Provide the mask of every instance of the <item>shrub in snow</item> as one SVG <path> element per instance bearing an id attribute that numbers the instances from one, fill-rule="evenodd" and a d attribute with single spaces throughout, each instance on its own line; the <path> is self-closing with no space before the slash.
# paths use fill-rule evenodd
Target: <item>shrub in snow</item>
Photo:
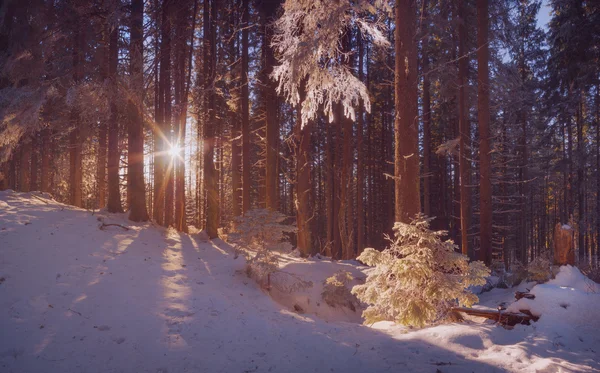
<path id="1" fill-rule="evenodd" d="M 511 263 L 509 272 L 505 274 L 504 281 L 508 287 L 512 287 L 517 285 L 527 278 L 527 270 L 523 264 L 518 260 L 516 259 Z"/>
<path id="2" fill-rule="evenodd" d="M 288 217 L 278 212 L 265 209 L 254 209 L 247 212 L 242 216 L 236 217 L 229 233 L 227 237 L 229 241 L 236 244 L 241 248 L 246 248 L 247 261 L 247 265 L 246 269 L 248 276 L 264 287 L 269 286 L 269 276 L 278 269 L 278 260 L 271 250 L 291 250 L 291 245 L 289 242 L 289 234 L 297 231 L 296 227 L 284 223 Z"/>
<path id="3" fill-rule="evenodd" d="M 535 281 L 539 283 L 545 282 L 551 279 L 553 275 L 552 267 L 552 263 L 547 253 L 543 253 L 535 258 L 532 262 L 529 263 L 527 268 L 528 278 L 531 281 Z"/>
<path id="4" fill-rule="evenodd" d="M 268 288 L 270 285 L 270 275 L 277 271 L 278 267 L 278 261 L 276 256 L 272 252 L 263 249 L 258 251 L 254 256 L 249 255 L 247 258 L 246 271 L 247 275 L 258 283 L 261 287 Z"/>
<path id="5" fill-rule="evenodd" d="M 595 268 L 589 265 L 590 264 L 586 264 L 584 265 L 580 265 L 579 268 L 582 273 L 591 281 L 600 284 L 600 268 Z"/>
<path id="6" fill-rule="evenodd" d="M 347 271 L 338 271 L 332 276 L 328 278 L 324 281 L 323 288 L 321 295 L 322 299 L 331 307 L 346 307 L 354 311 L 359 308 L 360 302 L 356 296 L 351 291 L 348 287 L 348 284 L 354 279 L 351 273 Z"/>
<path id="7" fill-rule="evenodd" d="M 470 306 L 478 301 L 478 297 L 467 289 L 471 286 L 484 285 L 490 273 L 489 269 L 480 261 L 469 263 L 468 257 L 456 251 L 457 247 L 451 240 L 441 241 L 445 231 L 433 231 L 429 229 L 430 218 L 419 215 L 409 224 L 396 222 L 394 228 L 395 234 L 394 238 L 387 237 L 391 245 L 381 252 L 371 248 L 366 249 L 357 259 L 375 268 L 369 273 L 365 284 L 355 286 L 351 292 L 370 306 L 362 313 L 366 323 L 372 323 L 383 320 L 390 320 L 401 324 L 420 327 L 444 319 L 453 305 Z"/>
<path id="8" fill-rule="evenodd" d="M 282 293 L 291 294 L 291 293 L 300 292 L 313 287 L 313 282 L 305 279 L 299 275 L 280 270 L 277 270 L 271 274 L 270 279 L 271 279 L 270 284 L 271 288 L 276 290 Z"/>
<path id="9" fill-rule="evenodd" d="M 289 234 L 297 231 L 296 227 L 285 223 L 287 216 L 275 211 L 271 211 L 267 209 L 255 209 L 247 211 L 243 216 L 234 218 L 234 222 L 228 235 L 228 241 L 232 242 L 248 249 L 257 251 L 265 249 L 268 250 L 291 250 L 292 246 L 289 242 Z"/>

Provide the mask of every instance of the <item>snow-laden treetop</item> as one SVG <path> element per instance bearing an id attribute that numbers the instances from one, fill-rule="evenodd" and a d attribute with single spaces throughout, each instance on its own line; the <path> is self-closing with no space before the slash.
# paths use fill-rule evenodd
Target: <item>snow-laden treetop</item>
<path id="1" fill-rule="evenodd" d="M 286 0 L 283 6 L 284 12 L 281 18 L 275 22 L 275 30 L 272 44 L 280 64 L 273 69 L 272 78 L 279 83 L 277 90 L 292 106 L 301 103 L 302 126 L 315 117 L 321 105 L 330 122 L 334 120 L 333 110 L 334 104 L 341 103 L 344 109 L 344 115 L 355 120 L 355 107 L 362 101 L 366 110 L 370 112 L 370 102 L 367 89 L 363 83 L 353 75 L 348 64 L 350 53 L 342 47 L 342 39 L 351 28 L 358 28 L 364 37 L 369 37 L 376 46 L 389 47 L 389 42 L 385 36 L 383 23 L 377 19 L 377 11 L 392 12 L 385 0 Z"/>

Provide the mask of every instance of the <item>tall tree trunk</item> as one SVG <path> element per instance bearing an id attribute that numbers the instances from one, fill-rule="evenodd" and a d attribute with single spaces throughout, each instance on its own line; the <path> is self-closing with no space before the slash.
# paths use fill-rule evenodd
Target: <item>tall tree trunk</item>
<path id="1" fill-rule="evenodd" d="M 595 105 L 596 136 L 596 195 L 596 255 L 597 261 L 600 254 L 600 217 L 597 212 L 600 212 L 600 79 L 597 78 L 596 86 Z"/>
<path id="2" fill-rule="evenodd" d="M 365 218 L 364 203 L 365 167 L 363 143 L 364 143 L 364 113 L 362 109 L 362 102 L 360 102 L 359 107 L 357 127 L 357 166 L 356 189 L 357 209 L 356 207 L 357 219 L 357 254 L 361 253 L 365 246 Z M 362 82 L 364 78 L 363 67 L 364 41 L 360 32 L 357 36 L 359 65 L 358 72 L 359 80 Z"/>
<path id="3" fill-rule="evenodd" d="M 470 125 L 469 125 L 466 99 L 467 69 L 468 60 L 466 54 L 466 33 L 464 0 L 459 0 L 459 62 L 458 84 L 459 86 L 459 127 L 460 145 L 459 163 L 460 185 L 460 202 L 461 250 L 464 255 L 470 255 L 469 246 L 468 231 L 470 227 L 471 201 L 469 188 L 471 177 L 470 152 Z"/>
<path id="4" fill-rule="evenodd" d="M 20 155 L 19 170 L 19 191 L 24 192 L 30 192 L 30 180 L 31 172 L 30 173 L 31 148 L 32 148 L 30 140 L 26 139 L 24 143 L 21 147 Z"/>
<path id="5" fill-rule="evenodd" d="M 52 141 L 50 135 L 50 129 L 45 127 L 42 131 L 42 139 L 41 156 L 42 160 L 41 165 L 41 171 L 40 190 L 43 192 L 50 192 L 50 179 L 49 181 L 51 163 L 52 155 Z"/>
<path id="6" fill-rule="evenodd" d="M 296 142 L 298 145 L 296 152 L 296 189 L 297 197 L 296 202 L 298 237 L 297 247 L 304 257 L 315 253 L 312 246 L 312 239 L 310 222 L 312 219 L 312 211 L 311 207 L 312 199 L 310 146 L 311 140 L 312 121 L 307 124 L 302 129 L 301 108 L 297 107 L 296 132 Z"/>
<path id="7" fill-rule="evenodd" d="M 101 121 L 99 124 L 97 160 L 97 168 L 96 175 L 97 181 L 98 201 L 97 201 L 99 209 L 106 207 L 106 176 L 107 154 L 107 124 L 105 121 Z"/>
<path id="8" fill-rule="evenodd" d="M 194 0 L 192 16 L 192 21 L 189 38 L 190 42 L 190 46 L 188 55 L 188 64 L 187 77 L 184 82 L 185 70 L 185 51 L 185 43 L 181 44 L 178 49 L 178 66 L 180 98 L 178 108 L 178 132 L 177 143 L 182 150 L 181 157 L 177 157 L 176 196 L 175 227 L 180 231 L 187 232 L 188 230 L 186 218 L 186 212 L 185 171 L 185 158 L 186 130 L 186 126 L 188 102 L 189 93 L 191 82 L 192 59 L 194 48 L 194 36 L 196 24 L 196 18 L 198 10 L 198 0 Z M 183 28 L 180 32 L 182 38 L 183 36 Z M 178 30 L 182 25 L 178 24 Z"/>
<path id="9" fill-rule="evenodd" d="M 9 160 L 4 163 L 3 163 L 1 168 L 0 171 L 0 175 L 1 179 L 0 180 L 0 192 L 9 188 L 9 184 L 10 166 L 10 160 Z"/>
<path id="10" fill-rule="evenodd" d="M 215 132 L 215 104 L 213 86 L 215 50 L 214 46 L 216 26 L 215 18 L 216 14 L 217 0 L 205 0 L 204 6 L 204 80 L 206 113 L 204 127 L 204 185 L 207 201 L 206 219 L 205 228 L 206 232 L 211 239 L 218 237 L 219 215 L 219 202 L 218 187 L 217 183 L 218 179 L 214 162 Z"/>
<path id="11" fill-rule="evenodd" d="M 39 190 L 38 185 L 37 177 L 38 173 L 38 153 L 39 149 L 38 134 L 34 134 L 31 138 L 31 164 L 30 187 L 30 191 L 35 191 Z"/>
<path id="12" fill-rule="evenodd" d="M 243 181 L 242 200 L 242 212 L 245 214 L 251 207 L 251 203 L 250 199 L 251 193 L 251 161 L 250 148 L 249 107 L 248 67 L 249 59 L 248 31 L 249 11 L 249 0 L 242 0 L 242 41 L 241 92 L 242 128 L 242 177 Z"/>
<path id="13" fill-rule="evenodd" d="M 429 58 L 428 54 L 429 44 L 429 29 L 427 25 L 429 24 L 428 15 L 428 1 L 424 0 L 422 6 L 422 17 L 425 23 L 423 32 L 422 49 L 423 93 L 423 195 L 423 205 L 424 214 L 428 216 L 432 216 L 431 201 L 431 181 L 433 177 L 431 170 L 431 100 L 429 70 Z"/>
<path id="14" fill-rule="evenodd" d="M 340 124 L 344 128 L 340 128 L 343 132 L 343 142 L 337 141 L 341 147 L 340 191 L 339 200 L 340 206 L 338 214 L 338 227 L 340 236 L 341 254 L 342 259 L 352 259 L 355 257 L 354 244 L 352 197 L 352 189 L 353 151 L 352 147 L 353 129 L 353 122 L 350 118 L 345 118 L 342 114 L 340 105 Z M 351 38 L 350 29 L 347 29 L 344 37 L 343 46 L 344 51 L 349 52 L 351 49 Z M 352 61 L 343 56 L 345 65 L 352 66 Z"/>
<path id="15" fill-rule="evenodd" d="M 477 54 L 478 64 L 478 111 L 480 146 L 480 244 L 479 259 L 483 261 L 486 265 L 490 265 L 492 258 L 492 198 L 491 175 L 491 156 L 490 135 L 489 80 L 489 71 L 488 62 L 489 58 L 488 37 L 488 0 L 477 0 L 478 46 Z"/>
<path id="16" fill-rule="evenodd" d="M 277 10 L 280 4 L 279 0 L 263 1 L 263 27 L 264 31 L 263 50 L 263 84 L 266 114 L 266 169 L 265 180 L 266 208 L 272 210 L 278 210 L 279 205 L 278 190 L 278 153 L 279 131 L 279 124 L 277 116 L 277 109 L 278 103 L 275 82 L 269 76 L 273 69 L 276 63 L 273 49 L 270 42 L 273 37 L 273 31 L 272 24 L 275 19 Z"/>
<path id="17" fill-rule="evenodd" d="M 8 188 L 14 191 L 17 190 L 17 174 L 16 165 L 17 161 L 16 158 L 16 154 L 13 154 L 9 162 L 9 171 L 8 184 Z"/>
<path id="18" fill-rule="evenodd" d="M 585 197 L 584 193 L 585 179 L 584 169 L 585 161 L 585 146 L 583 136 L 583 117 L 584 113 L 583 108 L 584 92 L 580 91 L 577 113 L 576 117 L 577 121 L 576 125 L 577 127 L 577 183 L 578 205 L 578 219 L 577 224 L 578 242 L 579 264 L 583 265 L 585 261 L 585 254 L 586 250 L 585 243 L 585 232 L 586 228 L 585 223 Z"/>
<path id="19" fill-rule="evenodd" d="M 168 152 L 170 144 L 170 113 L 167 117 L 166 108 L 167 95 L 170 106 L 170 44 L 171 34 L 170 4 L 172 0 L 163 0 L 161 10 L 161 37 L 159 55 L 159 59 L 160 65 L 158 73 L 158 99 L 156 105 L 156 126 L 154 136 L 155 145 L 154 160 L 154 191 L 153 218 L 159 225 L 168 226 L 168 220 L 166 212 L 166 199 L 169 176 L 171 172 Z"/>
<path id="20" fill-rule="evenodd" d="M 144 123 L 143 116 L 143 13 L 144 6 L 143 0 L 132 0 L 131 5 L 130 65 L 131 87 L 131 94 L 128 105 L 130 114 L 128 130 L 128 192 L 130 204 L 130 210 L 129 219 L 136 222 L 149 220 L 146 205 L 146 199 L 144 175 L 144 138 L 143 127 Z"/>
<path id="21" fill-rule="evenodd" d="M 163 224 L 166 228 L 173 224 L 174 212 L 174 158 L 171 154 L 174 140 L 172 134 L 172 119 L 171 76 L 172 24 L 172 11 L 175 4 L 172 0 L 164 0 L 163 7 L 163 16 L 161 54 L 161 83 L 163 87 L 163 116 L 162 131 L 164 138 L 163 148 L 165 163 L 164 186 L 165 184 L 164 207 L 164 220 Z"/>
<path id="22" fill-rule="evenodd" d="M 420 205 L 418 131 L 417 83 L 418 69 L 415 36 L 416 0 L 396 0 L 395 15 L 395 48 L 396 52 L 395 63 L 395 121 L 394 125 L 395 151 L 395 221 L 409 223 L 413 217 L 421 211 Z"/>
<path id="23" fill-rule="evenodd" d="M 334 153 L 333 126 L 327 126 L 326 129 L 327 133 L 326 156 L 325 155 L 326 163 L 326 204 L 327 216 L 326 255 L 334 258 L 334 251 L 333 247 L 334 243 L 334 231 L 336 228 L 334 224 L 334 210 L 335 188 L 335 172 Z M 298 174 L 296 178 L 300 178 Z"/>
<path id="24" fill-rule="evenodd" d="M 242 153 L 240 137 L 241 137 L 240 108 L 240 93 L 233 99 L 234 107 L 230 112 L 232 125 L 232 137 L 231 144 L 232 152 L 231 165 L 233 216 L 235 217 L 240 216 L 242 212 L 241 205 L 242 178 L 241 169 L 241 162 Z M 230 14 L 230 20 L 231 34 L 229 38 L 230 59 L 229 63 L 233 71 L 237 68 L 238 50 L 238 46 L 235 42 L 239 40 L 237 33 L 236 13 L 233 9 Z M 231 88 L 237 93 L 239 86 L 236 85 Z"/>
<path id="25" fill-rule="evenodd" d="M 82 207 L 82 140 L 80 134 L 80 116 L 77 109 L 73 108 L 71 112 L 71 122 L 72 130 L 70 134 L 70 203 L 75 206 Z M 72 56 L 73 58 L 73 81 L 77 86 L 83 77 L 83 59 L 84 35 L 82 21 L 78 21 L 75 25 L 74 38 L 74 44 Z"/>
<path id="26" fill-rule="evenodd" d="M 118 53 L 118 44 L 119 32 L 117 26 L 110 31 L 109 42 L 109 73 L 111 92 L 110 111 L 110 115 L 108 133 L 108 197 L 107 208 L 110 213 L 123 213 L 121 202 L 120 190 L 119 169 L 120 154 L 119 145 L 119 130 L 117 101 L 119 97 L 117 77 Z"/>
<path id="27" fill-rule="evenodd" d="M 97 185 L 97 202 L 99 210 L 106 207 L 106 182 L 107 160 L 107 140 L 109 123 L 105 120 L 101 120 L 99 123 L 98 134 L 97 167 L 96 173 Z M 109 37 L 110 33 L 109 24 L 107 23 L 104 28 L 102 35 L 102 60 L 100 68 L 102 78 L 104 84 L 110 84 L 109 78 L 110 53 L 109 46 L 110 42 Z"/>

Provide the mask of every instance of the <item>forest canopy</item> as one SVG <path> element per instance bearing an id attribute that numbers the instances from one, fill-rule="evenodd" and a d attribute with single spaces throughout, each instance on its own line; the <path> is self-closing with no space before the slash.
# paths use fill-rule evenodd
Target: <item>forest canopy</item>
<path id="1" fill-rule="evenodd" d="M 573 228 L 577 262 L 597 266 L 600 235 L 600 3 L 595 1 L 539 0 L 356 0 L 201 0 L 5 0 L 0 7 L 0 189 L 50 192 L 57 200 L 91 210 L 128 211 L 131 221 L 148 221 L 186 232 L 191 225 L 204 230 L 210 239 L 226 234 L 232 222 L 255 208 L 279 212 L 297 225 L 291 241 L 305 256 L 319 253 L 338 259 L 355 259 L 367 247 L 383 250 L 396 222 L 408 224 L 421 212 L 432 218 L 431 229 L 445 231 L 465 255 L 492 265 L 526 264 L 551 253 L 554 226 L 566 224 Z"/>

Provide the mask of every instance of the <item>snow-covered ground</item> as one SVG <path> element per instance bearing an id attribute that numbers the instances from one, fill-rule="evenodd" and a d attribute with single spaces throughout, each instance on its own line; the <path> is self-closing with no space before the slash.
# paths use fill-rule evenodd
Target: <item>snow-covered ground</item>
<path id="1" fill-rule="evenodd" d="M 481 320 L 413 330 L 383 322 L 370 327 L 358 324 L 348 309 L 339 312 L 347 317 L 336 318 L 335 310 L 324 308 L 320 314 L 315 302 L 301 315 L 275 301 L 245 275 L 243 255 L 235 259 L 234 250 L 223 241 L 204 242 L 193 235 L 180 234 L 147 224 L 132 224 L 123 216 L 87 211 L 60 204 L 43 196 L 0 191 L 0 372 L 171 372 L 507 372 L 588 372 L 600 370 L 600 296 L 588 281 L 572 268 L 565 268 L 553 282 L 532 288 L 536 300 L 521 300 L 515 309 L 527 308 L 542 315 L 538 323 L 509 330 Z M 305 260 L 289 256 L 284 269 L 317 283 L 339 269 L 347 269 L 354 273 L 361 270 L 350 263 L 332 263 L 326 260 Z M 496 289 L 481 296 L 481 304 L 490 307 L 512 300 L 515 289 Z M 98 229 L 100 216 L 107 222 L 129 226 L 128 231 L 115 226 Z M 318 297 L 319 291 L 310 291 L 308 297 Z"/>

